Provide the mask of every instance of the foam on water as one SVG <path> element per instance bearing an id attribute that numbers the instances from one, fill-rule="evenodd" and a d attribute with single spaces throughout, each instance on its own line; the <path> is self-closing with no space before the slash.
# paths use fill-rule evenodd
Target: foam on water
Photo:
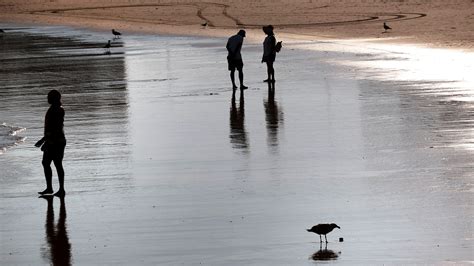
<path id="1" fill-rule="evenodd" d="M 24 141 L 27 137 L 18 136 L 18 132 L 19 133 L 25 130 L 25 128 L 17 127 L 8 125 L 4 123 L 0 124 L 0 154 L 2 154 L 9 148 L 19 143 Z"/>

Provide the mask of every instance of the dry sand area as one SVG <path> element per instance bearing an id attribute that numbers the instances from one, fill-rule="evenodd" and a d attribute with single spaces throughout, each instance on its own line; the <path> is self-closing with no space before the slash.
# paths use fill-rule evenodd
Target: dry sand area
<path id="1" fill-rule="evenodd" d="M 272 24 L 277 27 L 277 32 L 281 37 L 284 33 L 295 34 L 300 38 L 308 37 L 313 39 L 328 38 L 360 38 L 374 40 L 420 44 L 433 47 L 458 48 L 472 51 L 474 36 L 474 0 L 452 0 L 448 1 L 436 0 L 343 0 L 336 1 L 322 0 L 288 0 L 260 1 L 250 0 L 228 1 L 217 0 L 213 1 L 186 0 L 182 1 L 157 0 L 153 1 L 139 0 L 60 0 L 56 1 L 0 0 L 0 21 L 70 25 L 106 29 L 114 28 L 126 31 L 212 36 L 224 36 L 238 28 L 257 29 L 266 24 Z M 382 29 L 383 22 L 387 22 L 394 30 L 386 32 Z M 206 28 L 201 25 L 207 23 Z"/>

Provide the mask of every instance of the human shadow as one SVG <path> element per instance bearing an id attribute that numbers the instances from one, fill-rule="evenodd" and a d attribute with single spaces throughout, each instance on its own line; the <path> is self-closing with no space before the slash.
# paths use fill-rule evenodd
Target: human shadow
<path id="1" fill-rule="evenodd" d="M 324 250 L 322 247 L 322 243 L 320 243 L 320 249 L 314 253 L 312 254 L 310 258 L 315 261 L 322 261 L 337 260 L 339 256 L 340 252 L 337 253 L 332 250 L 328 249 L 327 248 L 327 242 L 325 245 Z"/>
<path id="2" fill-rule="evenodd" d="M 244 152 L 248 152 L 249 144 L 248 145 L 247 133 L 245 127 L 245 110 L 244 91 L 240 90 L 239 106 L 237 108 L 236 101 L 236 90 L 234 90 L 232 96 L 230 112 L 230 133 L 229 135 L 231 144 L 234 149 L 238 149 Z"/>
<path id="3" fill-rule="evenodd" d="M 47 251 L 43 253 L 43 257 L 47 259 L 51 265 L 72 265 L 71 246 L 69 240 L 67 231 L 66 218 L 66 209 L 64 196 L 60 198 L 60 203 L 59 216 L 56 226 L 54 223 L 54 205 L 53 207 L 54 196 L 50 195 L 40 196 L 40 198 L 46 199 L 48 204 L 47 207 L 46 220 L 45 224 Z"/>
<path id="4" fill-rule="evenodd" d="M 275 82 L 268 82 L 268 96 L 266 100 L 264 100 L 265 118 L 266 122 L 267 134 L 267 140 L 268 146 L 273 147 L 278 146 L 279 140 L 278 136 L 280 124 L 283 122 L 283 113 L 279 107 L 277 102 L 275 100 Z"/>

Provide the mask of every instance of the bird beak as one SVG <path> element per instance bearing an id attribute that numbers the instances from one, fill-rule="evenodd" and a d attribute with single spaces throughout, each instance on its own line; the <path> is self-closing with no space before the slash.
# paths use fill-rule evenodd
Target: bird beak
<path id="1" fill-rule="evenodd" d="M 336 227 L 340 229 L 340 227 L 338 226 Z"/>

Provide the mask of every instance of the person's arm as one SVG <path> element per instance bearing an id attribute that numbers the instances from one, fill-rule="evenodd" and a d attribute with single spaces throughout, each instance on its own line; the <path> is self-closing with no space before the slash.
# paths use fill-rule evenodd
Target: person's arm
<path id="1" fill-rule="evenodd" d="M 49 108 L 46 114 L 45 120 L 44 127 L 43 137 L 34 144 L 34 146 L 39 148 L 40 147 L 43 145 L 46 140 L 46 133 L 48 121 L 48 116 Z"/>
<path id="2" fill-rule="evenodd" d="M 234 54 L 236 54 L 240 52 L 241 50 L 241 48 L 243 44 L 243 42 L 239 42 L 239 43 Z"/>
<path id="3" fill-rule="evenodd" d="M 229 53 L 229 57 L 231 58 L 235 58 L 235 55 L 240 51 L 242 44 L 243 43 L 239 43 L 235 49 L 236 50 L 232 50 L 231 47 L 231 45 L 229 43 L 229 41 L 226 47 Z"/>
<path id="4" fill-rule="evenodd" d="M 273 35 L 270 39 L 270 43 L 271 51 L 272 53 L 276 53 L 276 39 Z"/>
<path id="5" fill-rule="evenodd" d="M 45 142 L 45 137 L 42 138 L 38 141 L 36 142 L 34 146 L 37 147 L 41 147 L 44 142 Z"/>
<path id="6" fill-rule="evenodd" d="M 234 58 L 235 56 L 235 51 L 232 51 L 230 43 L 230 41 L 228 41 L 226 47 L 226 48 L 228 52 L 228 57 L 230 58 Z"/>

